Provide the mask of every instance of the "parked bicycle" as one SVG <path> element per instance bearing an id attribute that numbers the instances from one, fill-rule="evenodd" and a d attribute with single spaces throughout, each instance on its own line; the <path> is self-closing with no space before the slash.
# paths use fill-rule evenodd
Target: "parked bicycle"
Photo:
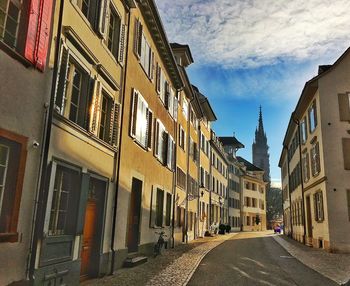
<path id="1" fill-rule="evenodd" d="M 161 254 L 161 250 L 164 244 L 165 244 L 165 240 L 164 237 L 166 237 L 165 232 L 163 231 L 159 232 L 156 232 L 156 234 L 159 234 L 159 237 L 157 242 L 154 247 L 154 257 L 156 257 L 156 256 Z"/>

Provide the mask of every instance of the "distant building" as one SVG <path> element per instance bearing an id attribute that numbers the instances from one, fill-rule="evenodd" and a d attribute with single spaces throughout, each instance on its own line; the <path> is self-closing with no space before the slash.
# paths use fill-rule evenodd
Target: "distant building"
<path id="1" fill-rule="evenodd" d="M 258 125 L 258 127 L 255 132 L 255 137 L 254 142 L 252 145 L 252 152 L 253 164 L 263 170 L 264 170 L 264 181 L 266 182 L 270 182 L 270 171 L 269 154 L 268 149 L 269 151 L 269 147 L 267 143 L 267 137 L 265 131 L 264 131 L 262 114 L 261 105 L 260 107 Z"/>
<path id="2" fill-rule="evenodd" d="M 267 183 L 263 180 L 264 171 L 258 167 L 241 157 L 237 157 L 237 159 L 240 163 L 244 165 L 243 170 L 244 174 L 242 180 L 242 195 L 243 199 L 242 210 L 242 231 L 259 231 L 266 230 L 266 187 Z"/>

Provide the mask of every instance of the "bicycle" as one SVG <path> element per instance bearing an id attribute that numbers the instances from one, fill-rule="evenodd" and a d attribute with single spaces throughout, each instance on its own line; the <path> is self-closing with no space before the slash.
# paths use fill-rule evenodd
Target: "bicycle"
<path id="1" fill-rule="evenodd" d="M 156 232 L 156 234 L 159 234 L 159 237 L 157 242 L 154 247 L 154 257 L 156 257 L 156 256 L 161 254 L 161 249 L 165 243 L 164 237 L 166 237 L 165 232 L 163 231 L 159 232 Z"/>

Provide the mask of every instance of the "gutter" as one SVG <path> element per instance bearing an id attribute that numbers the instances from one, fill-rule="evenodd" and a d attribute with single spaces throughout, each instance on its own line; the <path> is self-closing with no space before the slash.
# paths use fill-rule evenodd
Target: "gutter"
<path id="1" fill-rule="evenodd" d="M 112 227 L 111 246 L 112 257 L 111 264 L 110 275 L 113 275 L 115 264 L 115 255 L 116 251 L 114 247 L 115 240 L 116 240 L 115 236 L 117 220 L 117 210 L 118 202 L 119 186 L 120 174 L 121 152 L 122 148 L 121 147 L 123 131 L 123 124 L 125 104 L 126 78 L 128 61 L 129 47 L 130 25 L 131 13 L 129 8 L 128 15 L 128 29 L 126 43 L 125 63 L 124 68 L 124 72 L 121 76 L 123 77 L 122 82 L 123 85 L 122 90 L 122 101 L 121 99 L 122 105 L 121 111 L 120 130 L 119 143 L 118 150 L 119 154 L 117 159 L 115 158 L 117 165 L 117 169 L 115 181 L 115 197 L 114 201 L 113 220 Z"/>
<path id="2" fill-rule="evenodd" d="M 51 85 L 51 91 L 49 108 L 44 129 L 44 140 L 42 157 L 40 161 L 40 167 L 38 177 L 38 185 L 33 217 L 33 221 L 37 222 L 33 228 L 28 259 L 27 275 L 28 275 L 30 279 L 35 279 L 34 274 L 36 257 L 39 235 L 42 230 L 42 226 L 45 214 L 44 207 L 47 197 L 44 191 L 48 168 L 47 168 L 52 126 L 56 85 L 58 73 L 58 67 L 62 27 L 64 4 L 65 1 L 60 1 L 59 15 L 58 20 L 55 49 L 53 71 L 53 75 Z M 56 3 L 55 1 L 51 13 L 54 13 Z M 54 20 L 54 16 L 53 14 L 51 25 L 53 27 Z"/>

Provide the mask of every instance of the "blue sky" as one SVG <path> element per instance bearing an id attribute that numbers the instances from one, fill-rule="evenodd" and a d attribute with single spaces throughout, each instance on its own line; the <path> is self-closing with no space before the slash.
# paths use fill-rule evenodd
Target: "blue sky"
<path id="1" fill-rule="evenodd" d="M 190 45 L 195 63 L 188 68 L 189 78 L 209 99 L 218 119 L 213 128 L 218 135 L 235 135 L 246 147 L 237 153 L 251 161 L 251 148 L 258 119 L 259 105 L 262 105 L 264 124 L 270 150 L 271 177 L 273 181 L 280 181 L 280 172 L 278 164 L 283 139 L 290 115 L 294 108 L 305 82 L 317 73 L 318 65 L 333 63 L 350 44 L 350 1 L 346 0 L 292 0 L 176 0 L 156 0 L 169 41 Z"/>

